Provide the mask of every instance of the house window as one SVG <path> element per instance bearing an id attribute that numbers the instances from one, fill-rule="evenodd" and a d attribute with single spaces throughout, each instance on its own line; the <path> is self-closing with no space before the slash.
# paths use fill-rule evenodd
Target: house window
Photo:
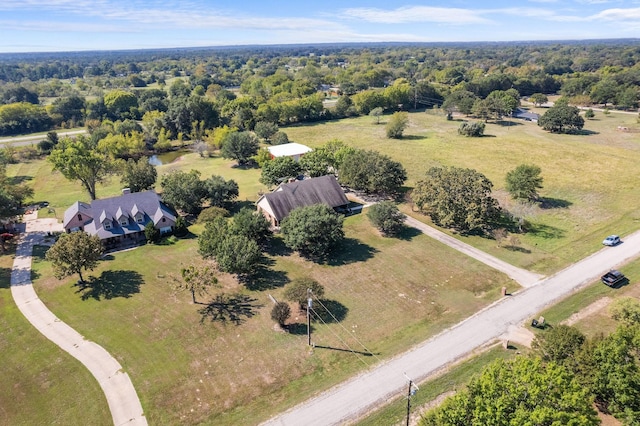
<path id="1" fill-rule="evenodd" d="M 142 223 L 144 218 L 143 215 L 140 214 L 136 216 L 136 222 L 138 223 Z"/>
<path id="2" fill-rule="evenodd" d="M 166 222 L 166 218 L 163 217 L 162 220 L 162 222 Z"/>
<path id="3" fill-rule="evenodd" d="M 78 220 L 82 221 L 82 217 L 81 214 L 78 214 L 77 216 Z"/>
<path id="4" fill-rule="evenodd" d="M 128 224 L 128 220 L 127 218 L 123 218 L 118 222 L 123 226 L 127 226 Z"/>
<path id="5" fill-rule="evenodd" d="M 105 230 L 110 230 L 111 228 L 111 223 L 108 221 L 104 223 L 103 226 Z"/>

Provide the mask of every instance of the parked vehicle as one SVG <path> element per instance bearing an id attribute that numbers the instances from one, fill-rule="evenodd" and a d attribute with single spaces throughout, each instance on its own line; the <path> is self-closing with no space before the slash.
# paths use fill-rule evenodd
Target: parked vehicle
<path id="1" fill-rule="evenodd" d="M 605 274 L 601 278 L 602 282 L 609 287 L 613 287 L 627 279 L 620 271 L 616 270 L 611 270 Z"/>
<path id="2" fill-rule="evenodd" d="M 603 245 L 610 246 L 614 246 L 620 243 L 621 241 L 619 236 L 615 235 L 610 235 L 603 240 Z"/>

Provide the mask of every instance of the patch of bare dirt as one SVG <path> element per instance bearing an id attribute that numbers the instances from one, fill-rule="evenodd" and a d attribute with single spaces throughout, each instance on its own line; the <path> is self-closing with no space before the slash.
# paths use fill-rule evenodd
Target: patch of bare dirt
<path id="1" fill-rule="evenodd" d="M 561 322 L 562 324 L 570 326 L 587 317 L 598 312 L 606 307 L 611 303 L 612 299 L 609 297 L 603 297 L 579 311 L 570 316 L 569 318 Z"/>

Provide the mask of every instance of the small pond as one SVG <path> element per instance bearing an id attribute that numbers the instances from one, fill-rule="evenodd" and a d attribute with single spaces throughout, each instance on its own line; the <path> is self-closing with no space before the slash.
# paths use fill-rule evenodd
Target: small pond
<path id="1" fill-rule="evenodd" d="M 159 154 L 150 156 L 149 159 L 149 163 L 155 166 L 163 165 L 164 164 L 168 164 L 174 161 L 180 157 L 190 152 L 189 150 L 180 149 L 182 150 L 170 151 Z"/>

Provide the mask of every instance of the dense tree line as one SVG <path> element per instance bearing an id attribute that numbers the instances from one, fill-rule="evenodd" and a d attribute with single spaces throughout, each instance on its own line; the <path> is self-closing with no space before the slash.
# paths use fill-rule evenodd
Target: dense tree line
<path id="1" fill-rule="evenodd" d="M 366 114 L 378 108 L 390 112 L 443 105 L 448 111 L 454 110 L 486 119 L 508 115 L 516 106 L 520 96 L 544 95 L 560 92 L 577 104 L 603 104 L 628 109 L 638 107 L 640 76 L 640 50 L 632 44 L 621 41 L 593 43 L 414 44 L 400 45 L 373 44 L 271 47 L 87 53 L 3 55 L 0 73 L 0 102 L 33 118 L 0 118 L 0 128 L 8 135 L 45 127 L 82 125 L 86 119 L 139 120 L 147 113 L 159 113 L 158 120 L 171 138 L 193 139 L 198 125 L 204 130 L 227 125 L 243 130 L 253 130 L 259 121 L 283 125 Z M 57 98 L 44 114 L 22 103 L 37 105 L 42 97 Z M 341 94 L 335 106 L 325 107 L 322 102 L 326 93 Z M 151 83 L 159 83 L 157 88 L 143 89 Z M 176 76 L 183 77 L 168 85 L 168 80 Z"/>

